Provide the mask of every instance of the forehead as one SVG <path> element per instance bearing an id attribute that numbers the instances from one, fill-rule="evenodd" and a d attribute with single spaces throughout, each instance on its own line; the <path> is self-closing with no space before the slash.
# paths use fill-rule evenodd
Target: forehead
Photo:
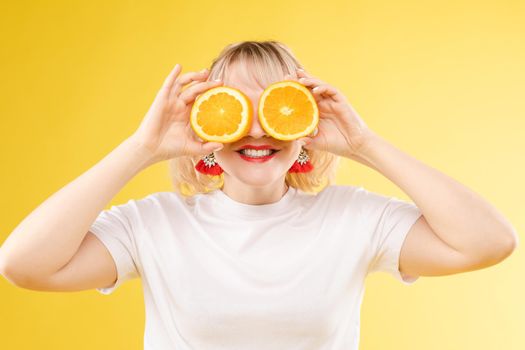
<path id="1" fill-rule="evenodd" d="M 266 88 L 267 84 L 265 82 L 261 82 L 257 77 L 255 68 L 253 63 L 247 62 L 242 62 L 238 61 L 230 64 L 225 70 L 223 79 L 224 85 L 230 86 L 238 89 L 246 93 L 252 94 L 259 94 Z"/>

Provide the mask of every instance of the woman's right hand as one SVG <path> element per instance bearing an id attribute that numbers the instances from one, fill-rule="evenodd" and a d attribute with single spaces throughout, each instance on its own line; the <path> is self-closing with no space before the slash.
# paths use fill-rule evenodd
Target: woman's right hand
<path id="1" fill-rule="evenodd" d="M 208 154 L 221 148 L 223 144 L 215 142 L 200 142 L 191 127 L 189 120 L 191 109 L 196 98 L 200 94 L 211 88 L 222 85 L 222 81 L 207 81 L 209 72 L 205 69 L 199 72 L 188 72 L 178 77 L 182 68 L 180 64 L 176 64 L 165 80 L 139 127 L 130 138 L 146 149 L 151 153 L 153 163 L 181 156 L 198 155 Z"/>

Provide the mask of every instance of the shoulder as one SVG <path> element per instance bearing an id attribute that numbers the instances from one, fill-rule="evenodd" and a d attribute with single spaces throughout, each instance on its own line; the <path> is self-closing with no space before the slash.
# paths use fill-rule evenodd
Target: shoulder
<path id="1" fill-rule="evenodd" d="M 367 214 L 387 205 L 392 202 L 403 202 L 396 197 L 392 197 L 372 191 L 360 185 L 331 185 L 326 187 L 317 194 L 319 200 L 324 201 L 336 206 L 340 209 L 345 208 L 349 210 L 363 214 Z"/>
<path id="2" fill-rule="evenodd" d="M 368 192 L 361 186 L 349 185 L 329 185 L 319 192 L 317 195 L 318 198 L 328 200 L 332 202 L 336 202 L 339 204 L 349 204 L 354 201 L 359 197 L 363 197 L 364 192 Z"/>
<path id="3" fill-rule="evenodd" d="M 174 208 L 187 206 L 191 202 L 192 198 L 190 197 L 186 198 L 178 193 L 167 191 L 157 192 L 149 194 L 140 198 L 130 199 L 126 202 L 121 204 L 112 206 L 112 209 L 118 209 L 130 215 L 134 216 L 170 210 L 170 212 Z"/>
<path id="4" fill-rule="evenodd" d="M 301 193 L 302 197 L 303 206 L 315 211 L 320 211 L 334 213 L 334 215 L 345 215 L 345 211 L 355 212 L 358 207 L 357 203 L 360 202 L 360 193 L 364 190 L 361 186 L 347 185 L 328 185 L 315 194 L 306 193 Z"/>

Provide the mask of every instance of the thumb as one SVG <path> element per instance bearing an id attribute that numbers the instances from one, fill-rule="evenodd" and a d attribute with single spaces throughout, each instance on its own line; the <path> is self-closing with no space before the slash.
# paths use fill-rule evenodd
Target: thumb
<path id="1" fill-rule="evenodd" d="M 202 146 L 203 150 L 205 153 L 209 153 L 213 152 L 218 151 L 224 147 L 224 145 L 218 142 L 209 142 L 207 143 L 206 143 Z"/>
<path id="2" fill-rule="evenodd" d="M 311 144 L 313 140 L 311 137 L 303 137 L 298 139 L 299 144 L 303 146 L 303 147 L 308 149 Z"/>

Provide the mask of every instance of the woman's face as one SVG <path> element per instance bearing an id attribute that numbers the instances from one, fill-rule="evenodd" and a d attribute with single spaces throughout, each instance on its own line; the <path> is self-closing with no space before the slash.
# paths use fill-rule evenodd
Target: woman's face
<path id="1" fill-rule="evenodd" d="M 265 185 L 277 182 L 284 182 L 284 178 L 288 170 L 293 164 L 299 155 L 301 147 L 297 140 L 287 141 L 282 141 L 269 136 L 261 126 L 258 119 L 258 101 L 265 87 L 258 85 L 249 69 L 249 64 L 235 63 L 230 66 L 227 74 L 223 79 L 223 85 L 233 87 L 238 89 L 248 96 L 254 109 L 252 124 L 249 133 L 241 139 L 232 143 L 226 143 L 222 149 L 214 154 L 218 163 L 224 171 L 224 181 L 227 182 L 230 176 L 248 185 L 259 186 Z M 256 162 L 245 160 L 238 150 L 246 145 L 259 146 L 267 145 L 277 151 L 269 160 L 262 162 Z"/>

